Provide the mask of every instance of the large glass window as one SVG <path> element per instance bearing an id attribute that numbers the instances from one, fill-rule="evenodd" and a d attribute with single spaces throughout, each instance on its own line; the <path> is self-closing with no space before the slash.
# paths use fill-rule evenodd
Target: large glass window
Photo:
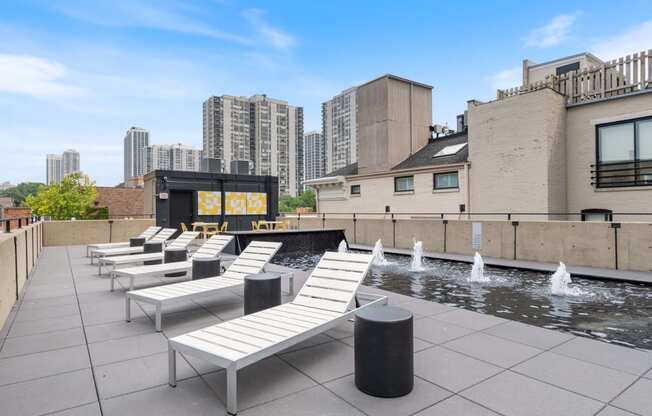
<path id="1" fill-rule="evenodd" d="M 458 172 L 448 172 L 444 173 L 435 173 L 433 182 L 435 190 L 442 189 L 449 189 L 458 188 L 459 186 L 458 176 Z"/>
<path id="2" fill-rule="evenodd" d="M 637 119 L 597 126 L 597 161 L 593 178 L 597 187 L 618 187 L 652 185 L 652 117 Z"/>
<path id="3" fill-rule="evenodd" d="M 401 177 L 394 177 L 394 192 L 399 192 L 414 191 L 414 176 L 405 176 Z"/>

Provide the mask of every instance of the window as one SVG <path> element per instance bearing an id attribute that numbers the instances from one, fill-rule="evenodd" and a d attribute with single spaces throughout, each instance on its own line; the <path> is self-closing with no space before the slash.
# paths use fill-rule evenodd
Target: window
<path id="1" fill-rule="evenodd" d="M 360 195 L 361 191 L 361 186 L 359 185 L 351 185 L 350 190 L 351 195 Z"/>
<path id="2" fill-rule="evenodd" d="M 612 123 L 596 126 L 596 155 L 597 161 L 592 178 L 596 187 L 618 187 L 652 185 L 652 117 L 638 119 Z"/>
<path id="3" fill-rule="evenodd" d="M 459 188 L 458 176 L 458 172 L 448 172 L 444 173 L 436 173 L 432 176 L 434 177 L 433 182 L 433 189 L 437 190 L 444 189 L 455 189 Z"/>
<path id="4" fill-rule="evenodd" d="M 394 192 L 405 192 L 414 190 L 414 176 L 405 176 L 403 177 L 394 177 Z"/>
<path id="5" fill-rule="evenodd" d="M 467 146 L 467 143 L 462 143 L 460 144 L 447 146 L 442 149 L 434 155 L 433 154 L 433 158 L 452 155 L 457 153 L 461 150 Z"/>

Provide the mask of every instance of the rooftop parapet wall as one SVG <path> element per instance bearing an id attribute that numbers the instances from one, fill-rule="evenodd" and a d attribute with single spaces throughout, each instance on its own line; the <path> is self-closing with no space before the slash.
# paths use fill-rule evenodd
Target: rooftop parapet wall
<path id="1" fill-rule="evenodd" d="M 44 223 L 44 246 L 51 246 L 78 245 L 96 243 L 103 243 L 128 241 L 130 237 L 138 235 L 148 227 L 155 225 L 155 219 L 136 219 L 132 220 L 90 220 L 68 221 L 49 221 Z"/>
<path id="2" fill-rule="evenodd" d="M 481 221 L 426 219 L 406 219 L 356 218 L 333 215 L 334 216 L 286 217 L 294 228 L 306 229 L 317 228 L 344 228 L 348 243 L 373 246 L 376 240 L 381 239 L 385 247 L 411 249 L 414 240 L 423 241 L 425 251 L 472 256 L 477 251 L 486 256 L 502 259 L 554 263 L 562 261 L 571 266 L 578 266 L 641 272 L 652 272 L 652 222 L 620 223 L 620 228 L 615 228 L 608 222 L 554 221 Z M 481 224 L 480 247 L 473 245 L 473 223 Z"/>
<path id="3" fill-rule="evenodd" d="M 2 327 L 9 316 L 13 306 L 22 292 L 29 276 L 36 264 L 42 249 L 43 222 L 37 222 L 12 231 L 11 233 L 0 233 L 0 327 Z"/>

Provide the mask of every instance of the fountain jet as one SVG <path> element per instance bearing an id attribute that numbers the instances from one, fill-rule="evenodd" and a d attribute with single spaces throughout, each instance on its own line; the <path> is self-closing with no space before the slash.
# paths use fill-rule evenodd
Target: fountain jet
<path id="1" fill-rule="evenodd" d="M 338 252 L 341 253 L 347 253 L 348 249 L 348 248 L 347 244 L 345 240 L 341 240 L 341 241 L 338 246 Z"/>
<path id="2" fill-rule="evenodd" d="M 474 256 L 474 260 L 471 272 L 471 275 L 467 279 L 467 281 L 472 282 L 490 282 L 490 278 L 484 275 L 484 262 L 480 254 L 477 251 Z"/>
<path id="3" fill-rule="evenodd" d="M 550 279 L 550 289 L 552 295 L 561 296 L 578 296 L 583 294 L 584 292 L 580 289 L 576 287 L 568 287 L 572 282 L 571 275 L 567 272 L 565 264 L 561 261 L 557 269 Z"/>
<path id="4" fill-rule="evenodd" d="M 376 242 L 372 252 L 373 257 L 372 264 L 378 266 L 386 266 L 392 264 L 385 259 L 383 246 L 380 238 Z"/>
<path id="5" fill-rule="evenodd" d="M 412 258 L 411 262 L 410 271 L 415 272 L 420 272 L 425 270 L 422 260 L 423 254 L 423 245 L 422 241 L 416 241 L 415 239 L 413 246 Z"/>

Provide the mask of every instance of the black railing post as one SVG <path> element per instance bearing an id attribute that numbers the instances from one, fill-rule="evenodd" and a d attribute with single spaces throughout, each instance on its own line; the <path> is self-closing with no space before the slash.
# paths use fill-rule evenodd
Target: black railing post
<path id="1" fill-rule="evenodd" d="M 297 215 L 297 229 L 300 230 L 300 224 L 301 216 L 301 212 L 298 212 Z"/>
<path id="2" fill-rule="evenodd" d="M 394 213 L 391 213 L 391 218 L 393 225 L 393 247 L 396 248 L 396 220 L 394 217 Z"/>
<path id="3" fill-rule="evenodd" d="M 510 221 L 511 219 L 511 213 L 508 213 L 507 216 L 507 220 Z"/>
<path id="4" fill-rule="evenodd" d="M 18 218 L 18 229 L 22 228 L 22 218 Z"/>
<path id="5" fill-rule="evenodd" d="M 5 220 L 5 231 L 6 233 L 10 233 L 11 231 L 11 221 L 9 220 Z"/>
<path id="6" fill-rule="evenodd" d="M 444 226 L 444 235 L 443 248 L 444 254 L 447 250 L 447 228 L 448 220 L 445 220 L 445 218 L 442 222 Z"/>
<path id="7" fill-rule="evenodd" d="M 353 213 L 353 240 L 354 244 L 357 244 L 357 225 L 356 227 L 357 220 L 356 215 L 357 214 Z"/>
<path id="8" fill-rule="evenodd" d="M 322 228 L 325 229 L 325 225 L 326 215 L 324 212 L 322 215 Z"/>
<path id="9" fill-rule="evenodd" d="M 610 227 L 614 229 L 614 254 L 615 268 L 617 271 L 619 267 L 618 260 L 618 230 L 621 226 L 621 224 L 619 223 L 611 223 Z"/>
<path id="10" fill-rule="evenodd" d="M 512 222 L 513 230 L 513 259 L 516 260 L 517 256 L 517 227 L 520 223 L 518 221 L 514 221 Z"/>

